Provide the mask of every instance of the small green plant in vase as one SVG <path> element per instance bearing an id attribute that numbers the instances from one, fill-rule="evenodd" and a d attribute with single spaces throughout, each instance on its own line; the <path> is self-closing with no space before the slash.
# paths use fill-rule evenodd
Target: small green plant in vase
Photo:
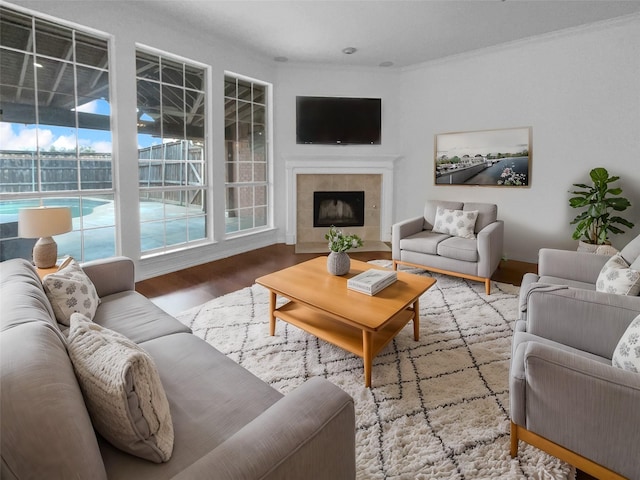
<path id="1" fill-rule="evenodd" d="M 329 272 L 334 275 L 343 275 L 349 272 L 350 266 L 350 258 L 346 252 L 352 248 L 356 248 L 363 245 L 363 241 L 358 235 L 352 234 L 346 234 L 341 230 L 332 225 L 325 237 L 328 242 L 330 253 L 327 259 L 327 268 Z"/>
<path id="2" fill-rule="evenodd" d="M 325 235 L 325 239 L 328 240 L 328 247 L 331 252 L 345 252 L 352 248 L 363 246 L 363 242 L 359 236 L 354 234 L 344 234 L 343 231 L 338 229 L 332 225 L 329 230 L 329 232 Z"/>
<path id="3" fill-rule="evenodd" d="M 626 210 L 632 204 L 625 198 L 619 196 L 623 190 L 618 187 L 611 187 L 610 184 L 619 180 L 619 176 L 610 176 L 605 168 L 599 167 L 591 170 L 590 175 L 593 185 L 579 184 L 572 185 L 583 189 L 571 191 L 574 196 L 568 200 L 571 207 L 585 209 L 569 223 L 576 226 L 572 238 L 597 247 L 581 249 L 593 250 L 602 245 L 610 245 L 609 234 L 625 233 L 618 225 L 633 229 L 634 223 L 612 213 Z"/>

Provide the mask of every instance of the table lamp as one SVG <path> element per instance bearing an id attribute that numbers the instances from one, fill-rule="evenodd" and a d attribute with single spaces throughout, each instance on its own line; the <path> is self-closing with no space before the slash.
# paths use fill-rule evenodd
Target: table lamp
<path id="1" fill-rule="evenodd" d="M 52 236 L 68 232 L 72 230 L 72 219 L 70 207 L 46 207 L 42 206 L 40 207 L 19 209 L 18 222 L 18 236 L 24 238 L 39 238 L 33 249 L 33 261 L 36 267 L 41 268 L 49 268 L 55 266 L 57 259 L 57 245 Z"/>

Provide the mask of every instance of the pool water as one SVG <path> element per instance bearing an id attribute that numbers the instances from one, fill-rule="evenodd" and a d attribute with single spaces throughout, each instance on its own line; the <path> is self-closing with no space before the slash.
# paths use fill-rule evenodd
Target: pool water
<path id="1" fill-rule="evenodd" d="M 55 206 L 70 207 L 73 219 L 74 218 L 90 214 L 97 207 L 110 202 L 96 199 L 83 199 L 81 208 L 79 199 L 75 198 L 56 198 L 54 199 L 47 199 L 43 200 L 43 206 Z M 17 221 L 19 210 L 23 208 L 31 208 L 40 206 L 40 200 L 16 200 L 14 201 L 8 201 L 0 203 L 0 222 L 4 223 L 13 221 Z"/>

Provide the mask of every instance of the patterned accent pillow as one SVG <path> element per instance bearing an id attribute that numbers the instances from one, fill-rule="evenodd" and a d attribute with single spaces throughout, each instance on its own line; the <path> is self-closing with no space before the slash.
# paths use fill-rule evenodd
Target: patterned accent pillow
<path id="1" fill-rule="evenodd" d="M 169 405 L 154 362 L 148 353 L 125 336 L 94 323 L 80 313 L 74 313 L 71 318 L 68 342 L 68 351 L 94 427 L 104 438 L 117 448 L 136 456 L 157 463 L 169 461 L 173 451 L 174 434 Z"/>
<path id="2" fill-rule="evenodd" d="M 613 366 L 633 372 L 640 373 L 640 314 L 631 322 L 617 345 L 613 355 L 612 362 Z"/>
<path id="3" fill-rule="evenodd" d="M 432 231 L 438 233 L 442 233 L 454 236 L 470 239 L 476 238 L 474 233 L 475 225 L 479 213 L 477 210 L 471 211 L 456 210 L 446 209 L 442 207 L 437 207 L 436 215 Z"/>
<path id="4" fill-rule="evenodd" d="M 603 267 L 598 277 L 596 284 L 596 291 L 623 295 L 636 296 L 640 293 L 640 272 L 629 268 L 628 264 L 620 254 L 616 254 L 609 259 Z"/>
<path id="5" fill-rule="evenodd" d="M 44 289 L 54 311 L 57 321 L 69 327 L 71 315 L 76 312 L 81 313 L 92 320 L 100 301 L 94 285 L 79 265 L 72 257 L 68 257 L 61 265 L 57 272 L 45 276 L 43 280 Z"/>

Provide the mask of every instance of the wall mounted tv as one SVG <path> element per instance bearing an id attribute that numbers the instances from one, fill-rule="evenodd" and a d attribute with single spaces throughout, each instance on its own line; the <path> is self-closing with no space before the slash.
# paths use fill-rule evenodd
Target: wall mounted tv
<path id="1" fill-rule="evenodd" d="M 375 98 L 297 96 L 296 101 L 296 144 L 349 145 L 376 145 L 381 143 L 381 99 Z"/>

